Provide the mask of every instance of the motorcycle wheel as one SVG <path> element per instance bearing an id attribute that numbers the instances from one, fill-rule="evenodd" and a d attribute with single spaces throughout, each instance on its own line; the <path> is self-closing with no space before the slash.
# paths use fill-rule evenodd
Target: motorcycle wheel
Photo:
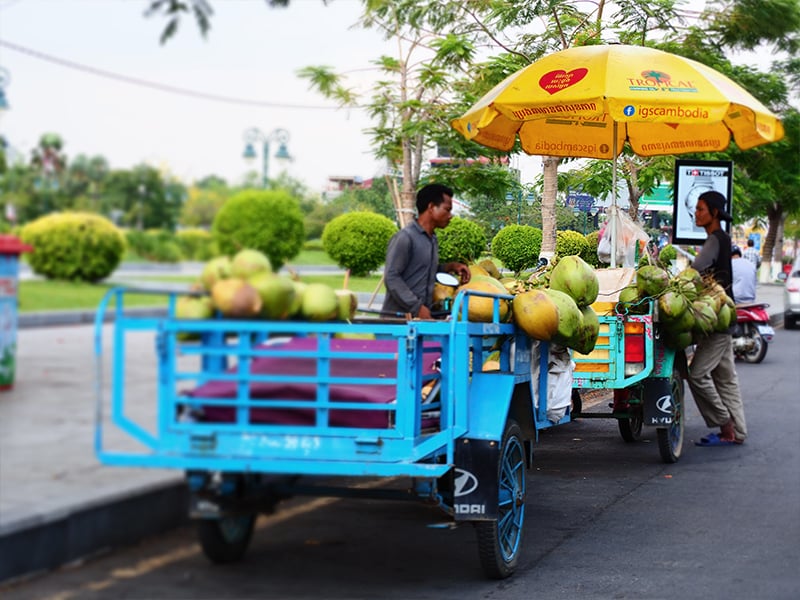
<path id="1" fill-rule="evenodd" d="M 747 323 L 745 336 L 753 340 L 754 344 L 753 350 L 748 352 L 742 352 L 740 355 L 745 362 L 756 364 L 762 362 L 766 355 L 767 354 L 768 344 L 763 338 L 755 325 Z"/>

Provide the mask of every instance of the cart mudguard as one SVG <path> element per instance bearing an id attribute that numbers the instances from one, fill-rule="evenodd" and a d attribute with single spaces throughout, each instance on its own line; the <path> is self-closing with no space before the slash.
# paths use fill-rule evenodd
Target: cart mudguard
<path id="1" fill-rule="evenodd" d="M 497 520 L 499 512 L 498 463 L 499 459 L 500 444 L 495 441 L 465 438 L 457 441 L 455 451 L 455 467 L 453 471 L 453 485 L 454 497 L 453 501 L 454 519 L 458 521 L 472 521 Z"/>
<path id="2" fill-rule="evenodd" d="M 471 379 L 468 401 L 468 437 L 475 439 L 490 440 L 499 442 L 502 438 L 511 402 L 514 385 L 514 375 L 510 373 L 486 372 L 474 372 Z"/>
<path id="3" fill-rule="evenodd" d="M 672 386 L 669 378 L 658 377 L 645 379 L 643 383 L 643 425 L 659 427 L 666 427 L 672 424 L 673 419 L 672 394 Z"/>

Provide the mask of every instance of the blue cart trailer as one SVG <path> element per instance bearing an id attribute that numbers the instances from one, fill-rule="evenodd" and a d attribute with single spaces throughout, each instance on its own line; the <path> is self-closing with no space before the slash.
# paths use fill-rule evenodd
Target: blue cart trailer
<path id="1" fill-rule="evenodd" d="M 656 303 L 651 299 L 634 306 L 601 300 L 592 305 L 600 323 L 600 332 L 594 350 L 587 355 L 574 352 L 573 403 L 574 415 L 583 418 L 609 418 L 617 420 L 621 436 L 627 443 L 641 440 L 643 426 L 656 428 L 659 452 L 664 463 L 678 462 L 682 451 L 684 435 L 684 380 L 687 376 L 686 352 L 669 348 L 665 343 L 657 317 Z M 610 412 L 582 412 L 581 389 L 613 389 L 613 401 Z"/>
<path id="2" fill-rule="evenodd" d="M 166 317 L 128 316 L 125 311 L 126 288 L 115 288 L 106 295 L 97 312 L 95 347 L 98 377 L 95 445 L 98 458 L 107 465 L 180 469 L 185 473 L 200 542 L 207 557 L 218 564 L 238 560 L 246 551 L 258 513 L 270 513 L 281 500 L 298 494 L 412 499 L 437 505 L 453 525 L 471 523 L 476 529 L 480 562 L 487 577 L 500 579 L 511 575 L 518 563 L 525 518 L 526 472 L 532 462 L 538 430 L 569 422 L 571 385 L 567 384 L 567 407 L 548 406 L 549 348 L 501 319 L 500 302 L 512 300 L 512 296 L 461 290 L 445 320 L 412 321 L 371 318 L 332 322 L 241 320 L 219 318 L 190 320 L 175 318 L 177 292 L 170 292 Z M 153 332 L 158 393 L 149 425 L 136 418 L 146 398 L 131 398 L 125 368 L 127 335 L 134 332 Z M 468 322 L 468 305 L 476 296 L 493 299 L 492 322 Z M 112 305 L 115 314 L 110 345 L 103 338 L 103 318 Z M 110 359 L 110 386 L 101 381 Z M 399 490 L 398 477 L 411 483 Z M 128 444 L 114 445 L 120 436 Z"/>

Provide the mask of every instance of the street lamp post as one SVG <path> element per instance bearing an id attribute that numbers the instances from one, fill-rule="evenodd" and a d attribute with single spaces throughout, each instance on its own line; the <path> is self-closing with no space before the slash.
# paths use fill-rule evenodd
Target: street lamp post
<path id="1" fill-rule="evenodd" d="M 289 134 L 285 129 L 277 128 L 265 135 L 259 128 L 250 128 L 244 133 L 245 149 L 243 155 L 245 159 L 250 160 L 255 159 L 257 155 L 255 144 L 260 142 L 262 145 L 262 187 L 266 188 L 269 180 L 269 169 L 270 142 L 274 141 L 278 143 L 278 149 L 275 154 L 275 158 L 281 160 L 292 160 L 287 148 L 289 138 Z"/>

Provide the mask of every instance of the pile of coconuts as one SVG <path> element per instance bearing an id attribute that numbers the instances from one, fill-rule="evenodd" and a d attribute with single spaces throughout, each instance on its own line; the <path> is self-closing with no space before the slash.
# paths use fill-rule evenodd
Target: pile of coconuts
<path id="1" fill-rule="evenodd" d="M 531 338 L 563 345 L 585 354 L 592 351 L 596 343 L 599 331 L 599 321 L 595 311 L 589 306 L 596 300 L 599 290 L 599 281 L 592 267 L 578 256 L 564 256 L 545 270 L 526 280 L 502 277 L 493 261 L 485 260 L 469 266 L 471 273 L 471 281 L 455 290 L 437 285 L 434 291 L 434 302 L 440 302 L 464 289 L 513 296 L 511 301 L 504 299 L 499 301 L 499 320 L 507 322 L 511 320 Z M 468 307 L 468 321 L 492 322 L 495 299 L 470 295 Z"/>
<path id="2" fill-rule="evenodd" d="M 714 332 L 725 332 L 735 321 L 736 312 L 734 303 L 722 286 L 709 275 L 703 276 L 692 267 L 688 267 L 672 277 L 662 268 L 652 265 L 639 267 L 636 273 L 636 282 L 621 291 L 617 308 L 620 313 L 642 314 L 648 311 L 650 301 L 655 302 L 657 307 L 657 319 L 660 324 L 665 346 L 681 351 L 698 339 Z"/>
<path id="3" fill-rule="evenodd" d="M 215 310 L 226 318 L 275 320 L 296 319 L 313 321 L 352 320 L 357 308 L 357 296 L 349 290 L 336 290 L 323 283 L 307 283 L 274 273 L 268 257 L 260 251 L 252 249 L 244 249 L 232 256 L 218 256 L 207 261 L 198 280 L 191 288 L 201 294 L 182 296 L 176 300 L 176 319 L 207 319 L 214 316 Z"/>

